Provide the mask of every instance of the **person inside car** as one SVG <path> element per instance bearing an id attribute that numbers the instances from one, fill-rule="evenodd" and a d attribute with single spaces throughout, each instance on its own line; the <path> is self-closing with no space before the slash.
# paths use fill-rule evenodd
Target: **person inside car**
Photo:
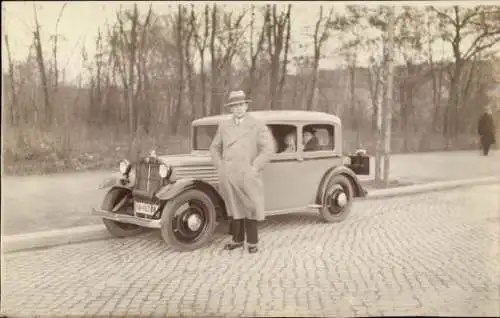
<path id="1" fill-rule="evenodd" d="M 319 150 L 319 142 L 317 138 L 314 133 L 314 130 L 308 129 L 310 130 L 304 130 L 303 135 L 304 151 L 314 151 Z"/>
<path id="2" fill-rule="evenodd" d="M 294 134 L 292 133 L 290 133 L 286 135 L 284 140 L 285 146 L 285 150 L 284 148 L 283 152 L 296 152 L 296 139 Z"/>

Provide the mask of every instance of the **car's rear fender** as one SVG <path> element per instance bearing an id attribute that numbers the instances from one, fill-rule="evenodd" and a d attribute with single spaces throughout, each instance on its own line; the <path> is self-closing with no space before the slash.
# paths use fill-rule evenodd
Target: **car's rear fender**
<path id="1" fill-rule="evenodd" d="M 227 213 L 224 201 L 218 190 L 215 187 L 208 183 L 203 181 L 190 178 L 180 179 L 173 183 L 170 183 L 160 189 L 156 194 L 157 198 L 163 201 L 169 200 L 175 197 L 185 191 L 191 189 L 196 189 L 201 191 L 208 195 L 212 200 L 216 208 L 219 217 L 227 219 Z"/>
<path id="2" fill-rule="evenodd" d="M 348 178 L 353 188 L 354 192 L 354 197 L 364 197 L 367 195 L 367 191 L 363 187 L 359 179 L 355 173 L 350 169 L 344 166 L 334 166 L 329 168 L 322 178 L 319 185 L 316 200 L 316 204 L 321 204 L 325 189 L 328 182 L 333 176 L 338 175 L 342 175 Z"/>

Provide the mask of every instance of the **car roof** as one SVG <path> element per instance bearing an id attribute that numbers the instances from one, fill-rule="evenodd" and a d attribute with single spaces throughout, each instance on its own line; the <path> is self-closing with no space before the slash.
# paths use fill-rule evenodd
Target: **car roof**
<path id="1" fill-rule="evenodd" d="M 324 112 L 293 110 L 266 110 L 264 111 L 250 111 L 247 113 L 255 118 L 264 122 L 277 121 L 284 121 L 291 122 L 289 121 L 302 122 L 331 122 L 337 124 L 341 124 L 340 117 Z M 208 124 L 218 124 L 222 120 L 230 118 L 231 114 L 222 114 L 220 115 L 210 116 L 197 119 L 192 122 L 193 125 Z"/>

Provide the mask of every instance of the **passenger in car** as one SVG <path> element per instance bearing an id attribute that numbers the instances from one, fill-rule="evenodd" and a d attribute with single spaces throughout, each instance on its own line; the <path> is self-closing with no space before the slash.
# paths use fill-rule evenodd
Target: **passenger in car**
<path id="1" fill-rule="evenodd" d="M 289 134 L 285 136 L 284 142 L 285 144 L 285 149 L 282 151 L 285 152 L 296 152 L 296 141 L 295 134 L 293 133 L 289 133 Z"/>
<path id="2" fill-rule="evenodd" d="M 307 129 L 309 130 L 304 130 L 303 135 L 304 151 L 314 151 L 319 150 L 320 147 L 319 142 L 312 129 Z"/>

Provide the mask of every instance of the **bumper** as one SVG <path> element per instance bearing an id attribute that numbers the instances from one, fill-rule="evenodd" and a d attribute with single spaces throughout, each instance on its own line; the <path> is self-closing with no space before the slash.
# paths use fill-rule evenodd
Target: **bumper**
<path id="1" fill-rule="evenodd" d="M 150 220 L 137 217 L 128 215 L 114 213 L 109 211 L 93 209 L 90 215 L 97 216 L 118 222 L 133 224 L 144 227 L 148 228 L 157 229 L 161 229 L 161 220 Z"/>

